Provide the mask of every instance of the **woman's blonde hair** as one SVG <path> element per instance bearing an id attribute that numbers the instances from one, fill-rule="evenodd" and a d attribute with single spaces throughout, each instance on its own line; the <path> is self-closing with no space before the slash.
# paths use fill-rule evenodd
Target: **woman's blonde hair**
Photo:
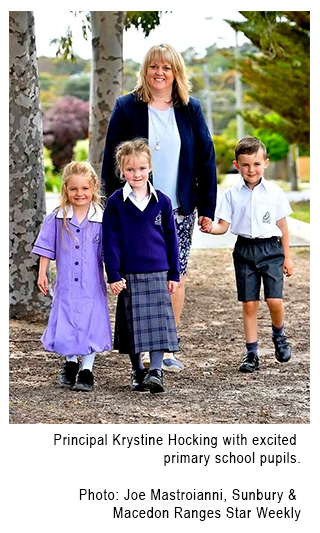
<path id="1" fill-rule="evenodd" d="M 125 157 L 135 156 L 144 154 L 147 157 L 149 164 L 151 170 L 151 151 L 148 144 L 147 140 L 143 138 L 137 138 L 130 141 L 125 141 L 119 144 L 116 149 L 115 155 L 117 164 L 121 171 L 123 165 Z"/>
<path id="2" fill-rule="evenodd" d="M 72 161 L 63 168 L 61 193 L 59 207 L 58 205 L 57 209 L 63 209 L 63 223 L 68 232 L 67 219 L 68 207 L 71 205 L 68 199 L 67 188 L 68 182 L 71 177 L 76 175 L 81 176 L 87 177 L 89 182 L 91 186 L 92 194 L 92 202 L 94 207 L 101 204 L 100 185 L 98 177 L 94 169 L 90 163 L 85 161 Z"/>
<path id="3" fill-rule="evenodd" d="M 139 76 L 135 91 L 140 99 L 149 104 L 152 98 L 152 96 L 149 85 L 147 81 L 147 71 L 150 65 L 154 62 L 159 61 L 170 64 L 173 73 L 174 79 L 172 90 L 172 100 L 174 107 L 182 104 L 186 105 L 189 101 L 189 93 L 191 89 L 191 85 L 184 61 L 180 53 L 175 50 L 170 44 L 160 44 L 152 47 L 145 56 L 141 65 Z"/>

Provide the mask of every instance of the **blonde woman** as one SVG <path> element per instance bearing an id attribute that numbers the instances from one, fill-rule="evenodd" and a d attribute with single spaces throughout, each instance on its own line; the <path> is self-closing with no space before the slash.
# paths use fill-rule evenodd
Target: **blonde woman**
<path id="1" fill-rule="evenodd" d="M 189 96 L 190 86 L 182 56 L 171 45 L 163 44 L 153 47 L 148 51 L 141 66 L 139 79 L 135 91 L 117 99 L 110 121 L 107 133 L 102 171 L 102 184 L 108 197 L 121 186 L 117 174 L 115 159 L 116 146 L 121 142 L 139 137 L 147 138 L 152 153 L 152 163 L 153 185 L 169 197 L 172 203 L 179 244 L 180 266 L 180 280 L 177 292 L 171 296 L 176 326 L 178 326 L 184 302 L 185 288 L 185 279 L 195 220 L 197 213 L 199 225 L 213 220 L 216 202 L 216 175 L 214 146 L 199 101 Z M 182 370 L 182 364 L 170 353 L 165 353 L 162 369 L 176 372 Z"/>
<path id="2" fill-rule="evenodd" d="M 39 290 L 46 296 L 48 289 L 47 270 L 50 260 L 55 260 L 57 273 L 54 289 L 52 306 L 47 327 L 41 339 L 44 347 L 48 351 L 58 353 L 66 358 L 59 375 L 59 386 L 81 391 L 91 391 L 94 385 L 93 366 L 96 352 L 101 352 L 111 348 L 111 330 L 107 302 L 106 286 L 103 273 L 102 250 L 102 209 L 100 205 L 99 182 L 96 173 L 88 162 L 71 162 L 64 168 L 60 204 L 45 220 L 33 248 L 32 252 L 40 256 L 38 283 Z M 81 370 L 79 364 L 79 355 L 81 359 Z"/>

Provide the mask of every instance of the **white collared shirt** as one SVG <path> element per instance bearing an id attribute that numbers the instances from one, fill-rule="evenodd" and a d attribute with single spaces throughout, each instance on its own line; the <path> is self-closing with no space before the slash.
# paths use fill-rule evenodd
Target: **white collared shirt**
<path id="1" fill-rule="evenodd" d="M 144 198 L 140 201 L 137 199 L 131 187 L 127 181 L 125 185 L 123 188 L 123 198 L 124 202 L 128 197 L 131 201 L 139 210 L 144 211 L 148 204 L 151 198 L 152 194 L 155 196 L 156 201 L 158 201 L 158 197 L 156 191 L 151 183 L 148 180 L 147 184 L 149 188 L 149 195 Z"/>
<path id="2" fill-rule="evenodd" d="M 88 221 L 102 223 L 103 214 L 103 210 L 102 209 L 99 205 L 95 205 L 91 202 L 88 212 L 87 217 Z M 70 206 L 66 206 L 67 215 L 65 216 L 69 219 L 73 219 L 73 209 L 72 205 L 68 205 Z M 57 211 L 56 218 L 63 218 L 63 209 L 61 208 Z"/>
<path id="3" fill-rule="evenodd" d="M 274 236 L 282 237 L 282 232 L 276 224 L 277 221 L 291 214 L 292 210 L 288 201 L 282 189 L 273 182 L 269 182 L 262 177 L 261 182 L 252 189 L 246 185 L 243 179 L 225 192 L 217 209 L 216 214 L 216 219 L 222 219 L 231 224 L 230 229 L 232 233 L 248 238 L 266 238 Z"/>

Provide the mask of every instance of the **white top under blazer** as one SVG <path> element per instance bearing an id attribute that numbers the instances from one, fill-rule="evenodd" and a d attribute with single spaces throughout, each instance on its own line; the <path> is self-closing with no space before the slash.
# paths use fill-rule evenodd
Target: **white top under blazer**
<path id="1" fill-rule="evenodd" d="M 180 201 L 178 197 L 178 176 L 181 141 L 173 107 L 170 107 L 164 110 L 158 110 L 149 106 L 149 144 L 152 155 L 152 164 L 153 184 L 155 188 L 161 191 L 171 199 L 173 209 L 180 207 Z M 157 144 L 159 144 L 159 149 L 155 149 Z"/>

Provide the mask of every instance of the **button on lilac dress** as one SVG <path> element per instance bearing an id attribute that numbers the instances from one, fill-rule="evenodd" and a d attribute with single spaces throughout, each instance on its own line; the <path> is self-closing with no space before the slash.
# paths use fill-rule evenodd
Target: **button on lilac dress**
<path id="1" fill-rule="evenodd" d="M 86 355 L 111 349 L 111 331 L 107 300 L 107 291 L 103 271 L 102 248 L 102 211 L 99 205 L 95 207 L 91 204 L 87 217 L 79 224 L 70 206 L 68 213 L 68 232 L 63 226 L 63 218 L 62 209 L 49 214 L 45 219 L 32 251 L 36 254 L 56 261 L 57 278 L 55 282 L 52 306 L 47 327 L 41 339 L 45 349 L 64 356 L 75 355 Z"/>

